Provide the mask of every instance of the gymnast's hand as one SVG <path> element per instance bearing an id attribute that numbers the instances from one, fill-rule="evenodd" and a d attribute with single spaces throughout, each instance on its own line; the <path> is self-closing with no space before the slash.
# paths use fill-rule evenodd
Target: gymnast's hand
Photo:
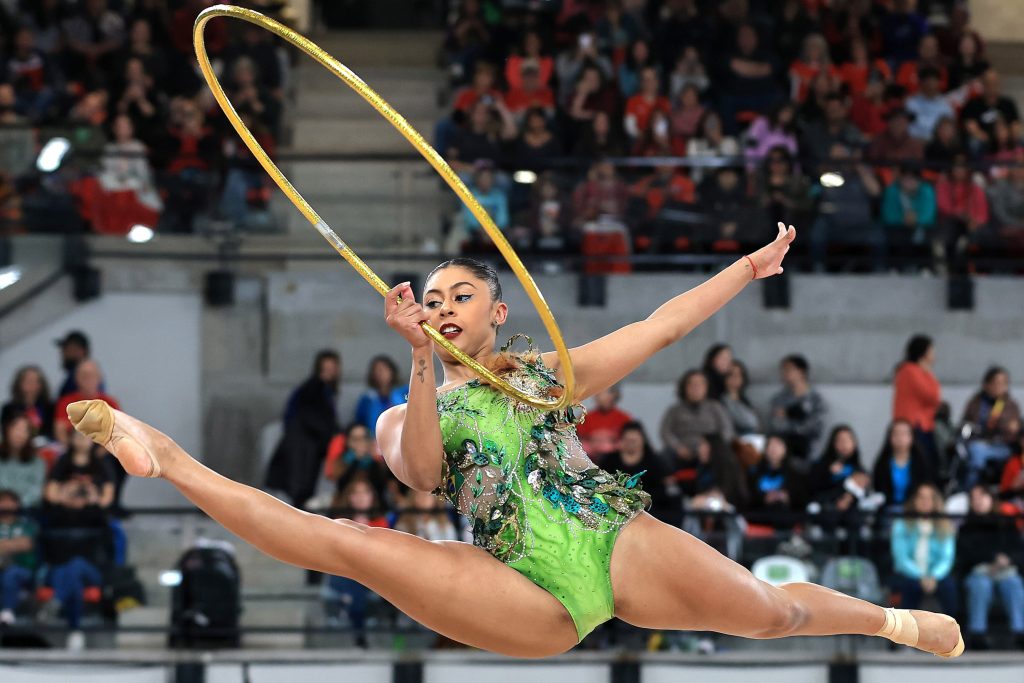
<path id="1" fill-rule="evenodd" d="M 749 255 L 756 266 L 757 271 L 755 280 L 782 273 L 783 269 L 781 266 L 784 256 L 788 252 L 790 243 L 795 239 L 796 232 L 794 226 L 789 226 L 788 231 L 784 223 L 778 222 L 779 232 L 774 241 Z"/>
<path id="2" fill-rule="evenodd" d="M 391 289 L 385 296 L 385 314 L 387 324 L 409 342 L 413 348 L 428 348 L 433 342 L 421 329 L 420 323 L 429 321 L 429 314 L 415 299 L 410 283 L 404 282 Z M 400 295 L 401 302 L 397 301 Z"/>

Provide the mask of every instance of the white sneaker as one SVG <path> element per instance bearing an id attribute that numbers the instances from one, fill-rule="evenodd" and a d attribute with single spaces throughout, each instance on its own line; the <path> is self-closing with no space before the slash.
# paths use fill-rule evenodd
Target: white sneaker
<path id="1" fill-rule="evenodd" d="M 8 609 L 3 609 L 5 610 L 0 611 L 0 624 L 5 625 L 10 625 L 15 623 L 15 616 L 12 610 Z"/>
<path id="2" fill-rule="evenodd" d="M 77 652 L 85 649 L 85 637 L 82 631 L 77 630 L 69 633 L 67 640 L 66 646 L 68 650 Z"/>

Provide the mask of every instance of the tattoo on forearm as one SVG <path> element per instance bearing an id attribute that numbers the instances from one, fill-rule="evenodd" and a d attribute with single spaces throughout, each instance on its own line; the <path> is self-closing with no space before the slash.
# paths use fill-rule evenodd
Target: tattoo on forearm
<path id="1" fill-rule="evenodd" d="M 419 359 L 419 369 L 417 372 L 417 376 L 422 384 L 425 380 L 424 374 L 426 369 L 426 361 L 423 359 Z"/>

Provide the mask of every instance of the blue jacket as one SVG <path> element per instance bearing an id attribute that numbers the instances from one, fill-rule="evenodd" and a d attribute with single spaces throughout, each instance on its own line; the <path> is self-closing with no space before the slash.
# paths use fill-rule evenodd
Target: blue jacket
<path id="1" fill-rule="evenodd" d="M 373 389 L 367 390 L 361 397 L 358 402 L 355 413 L 355 422 L 366 426 L 374 438 L 377 419 L 384 411 L 393 406 L 407 402 L 408 386 L 402 386 L 392 390 L 386 399 Z"/>
<path id="2" fill-rule="evenodd" d="M 928 542 L 929 547 L 927 572 L 922 572 L 915 560 L 915 550 L 919 536 L 916 524 L 909 524 L 902 520 L 896 520 L 893 525 L 891 535 L 891 546 L 895 571 L 905 576 L 918 579 L 927 576 L 940 580 L 946 577 L 953 568 L 955 557 L 955 535 L 940 535 L 933 532 Z"/>

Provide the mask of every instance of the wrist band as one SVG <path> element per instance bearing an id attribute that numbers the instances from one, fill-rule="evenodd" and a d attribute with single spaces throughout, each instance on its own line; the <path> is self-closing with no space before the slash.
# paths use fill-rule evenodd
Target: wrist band
<path id="1" fill-rule="evenodd" d="M 752 260 L 749 255 L 744 255 L 744 258 L 746 258 L 750 264 L 753 272 L 752 280 L 757 279 L 757 270 L 756 266 Z"/>

